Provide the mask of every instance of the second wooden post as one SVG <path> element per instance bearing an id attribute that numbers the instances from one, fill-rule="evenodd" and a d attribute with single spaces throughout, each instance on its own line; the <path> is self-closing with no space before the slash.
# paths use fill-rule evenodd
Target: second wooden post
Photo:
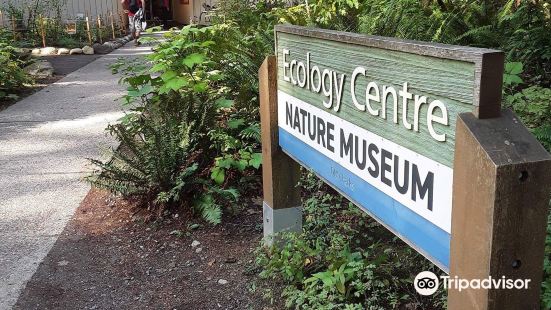
<path id="1" fill-rule="evenodd" d="M 275 56 L 268 56 L 259 70 L 260 84 L 260 104 L 263 166 L 263 200 L 264 236 L 267 244 L 272 244 L 274 236 L 279 232 L 290 231 L 298 232 L 302 230 L 302 214 L 299 190 L 297 186 L 300 176 L 300 165 L 282 151 L 278 143 L 278 126 L 277 111 L 278 107 L 277 94 L 277 60 Z"/>
<path id="2" fill-rule="evenodd" d="M 455 281 L 448 291 L 448 309 L 458 310 L 469 309 L 499 310 L 512 309 L 539 309 L 550 185 L 551 181 L 551 157 L 529 131 L 510 110 L 504 110 L 499 118 L 478 119 L 471 113 L 460 114 L 457 122 L 454 167 L 450 279 Z M 470 281 L 474 279 L 491 283 L 502 283 L 498 288 L 470 287 L 458 288 L 458 281 Z M 505 280 L 509 281 L 513 287 L 508 287 Z"/>

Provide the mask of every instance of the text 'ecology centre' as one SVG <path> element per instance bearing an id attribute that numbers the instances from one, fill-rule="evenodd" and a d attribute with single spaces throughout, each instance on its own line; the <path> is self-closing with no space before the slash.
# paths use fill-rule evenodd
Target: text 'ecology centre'
<path id="1" fill-rule="evenodd" d="M 398 125 L 399 121 L 405 129 L 419 132 L 419 122 L 426 122 L 427 129 L 434 140 L 442 142 L 446 142 L 446 134 L 437 132 L 433 123 L 449 126 L 449 114 L 445 104 L 441 101 L 436 99 L 432 100 L 422 95 L 412 93 L 408 91 L 408 83 L 404 82 L 402 88 L 398 90 L 392 86 L 380 85 L 373 81 L 369 81 L 365 89 L 365 101 L 358 102 L 356 84 L 361 78 L 365 79 L 369 69 L 361 66 L 356 67 L 350 74 L 350 84 L 347 86 L 348 79 L 346 74 L 325 68 L 320 68 L 316 65 L 311 66 L 311 53 L 306 53 L 306 63 L 293 59 L 289 49 L 283 49 L 283 79 L 287 82 L 315 93 L 322 93 L 326 97 L 322 103 L 325 108 L 339 111 L 342 101 L 345 87 L 349 87 L 352 101 L 355 107 L 360 111 L 367 111 L 370 115 L 384 119 L 387 119 L 387 107 L 392 106 L 392 121 Z M 423 105 L 428 105 L 426 119 L 420 120 L 420 110 Z M 408 119 L 408 111 L 411 107 L 413 111 L 413 119 Z"/>

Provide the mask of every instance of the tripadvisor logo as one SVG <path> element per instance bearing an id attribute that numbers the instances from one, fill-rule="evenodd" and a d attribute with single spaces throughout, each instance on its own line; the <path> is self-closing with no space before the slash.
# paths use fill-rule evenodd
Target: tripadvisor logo
<path id="1" fill-rule="evenodd" d="M 414 282 L 414 286 L 417 292 L 421 295 L 427 296 L 433 294 L 437 291 L 439 284 L 439 280 L 437 276 L 433 273 L 429 271 L 423 271 L 418 274 L 415 278 Z"/>
<path id="2" fill-rule="evenodd" d="M 467 289 L 528 289 L 531 279 L 511 279 L 504 276 L 500 278 L 494 278 L 490 276 L 484 279 L 462 279 L 456 276 L 452 278 L 448 276 L 440 276 L 440 280 L 433 272 L 427 271 L 422 271 L 414 278 L 414 286 L 416 291 L 421 295 L 427 296 L 435 293 L 438 289 L 440 281 L 442 283 L 444 289 L 453 289 L 461 291 Z"/>

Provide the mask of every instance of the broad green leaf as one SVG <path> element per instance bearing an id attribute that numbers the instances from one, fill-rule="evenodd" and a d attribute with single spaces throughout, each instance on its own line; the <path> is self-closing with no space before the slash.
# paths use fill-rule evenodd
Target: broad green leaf
<path id="1" fill-rule="evenodd" d="M 244 124 L 245 124 L 245 120 L 240 118 L 238 119 L 233 119 L 228 121 L 228 127 L 232 129 L 235 129 Z"/>
<path id="2" fill-rule="evenodd" d="M 216 100 L 215 104 L 217 108 L 230 108 L 233 106 L 234 102 L 235 101 L 223 98 L 219 98 L 221 99 Z"/>
<path id="3" fill-rule="evenodd" d="M 164 81 L 167 81 L 172 79 L 177 76 L 177 73 L 173 71 L 167 71 L 161 75 L 161 79 Z"/>
<path id="4" fill-rule="evenodd" d="M 215 45 L 215 42 L 211 40 L 207 41 L 205 41 L 201 43 L 201 46 L 204 47 L 209 47 L 207 46 Z"/>
<path id="5" fill-rule="evenodd" d="M 345 294 L 345 292 L 346 292 L 344 283 L 340 281 L 339 280 L 336 284 L 336 286 L 338 290 L 341 294 Z"/>
<path id="6" fill-rule="evenodd" d="M 246 169 L 248 165 L 248 161 L 241 159 L 243 160 L 236 161 L 235 164 L 236 168 L 241 172 L 245 170 Z"/>
<path id="7" fill-rule="evenodd" d="M 226 158 L 222 159 L 217 162 L 217 166 L 222 168 L 229 169 L 235 161 L 233 158 Z"/>
<path id="8" fill-rule="evenodd" d="M 150 70 L 150 71 L 154 73 L 155 72 L 157 72 L 165 70 L 167 66 L 166 65 L 165 63 L 158 63 L 154 65 Z"/>
<path id="9" fill-rule="evenodd" d="M 159 88 L 158 93 L 162 95 L 163 94 L 165 94 L 171 91 L 171 90 L 166 84 L 164 85 L 163 85 Z"/>
<path id="10" fill-rule="evenodd" d="M 315 277 L 311 277 L 307 279 L 304 282 L 305 284 L 312 283 L 312 285 L 315 285 L 319 280 L 319 279 Z"/>
<path id="11" fill-rule="evenodd" d="M 189 83 L 187 79 L 180 77 L 176 77 L 166 82 L 166 86 L 171 89 L 175 91 L 176 91 L 183 87 L 183 86 L 187 86 Z"/>
<path id="12" fill-rule="evenodd" d="M 193 68 L 195 65 L 203 63 L 206 57 L 204 54 L 196 53 L 194 53 L 189 55 L 182 61 L 183 62 L 181 63 L 190 68 Z"/>
<path id="13" fill-rule="evenodd" d="M 332 273 L 328 271 L 324 272 L 320 272 L 313 275 L 315 277 L 319 279 L 323 282 L 324 286 L 328 286 L 328 287 L 332 286 L 334 282 L 332 278 Z"/>
<path id="14" fill-rule="evenodd" d="M 199 43 L 197 42 L 190 42 L 184 43 L 186 42 L 180 42 L 182 43 L 178 45 L 181 46 L 183 46 L 184 49 L 189 49 L 199 46 Z"/>
<path id="15" fill-rule="evenodd" d="M 249 164 L 255 168 L 256 169 L 258 169 L 262 163 L 262 153 L 253 153 L 251 157 L 252 157 L 250 161 L 249 160 Z"/>
<path id="16" fill-rule="evenodd" d="M 221 184 L 224 182 L 225 178 L 225 171 L 224 169 L 219 167 L 216 167 L 212 169 L 211 174 L 211 179 L 213 179 L 217 184 Z"/>
<path id="17" fill-rule="evenodd" d="M 153 90 L 151 84 L 147 84 L 140 88 L 138 92 L 138 96 L 140 96 L 140 97 L 148 94 L 152 92 Z"/>
<path id="18" fill-rule="evenodd" d="M 139 93 L 138 89 L 131 86 L 130 85 L 127 89 L 128 95 L 130 97 L 139 97 Z"/>
<path id="19" fill-rule="evenodd" d="M 505 70 L 508 74 L 512 74 L 514 75 L 519 74 L 523 72 L 523 64 L 520 62 L 508 62 L 507 64 L 506 62 Z"/>
<path id="20" fill-rule="evenodd" d="M 519 76 L 515 75 L 508 75 L 508 77 L 507 78 L 510 84 L 519 84 L 523 83 L 523 81 Z"/>
<path id="21" fill-rule="evenodd" d="M 194 91 L 199 93 L 204 92 L 207 90 L 208 86 L 209 85 L 205 82 L 199 82 L 194 85 L 193 88 Z"/>

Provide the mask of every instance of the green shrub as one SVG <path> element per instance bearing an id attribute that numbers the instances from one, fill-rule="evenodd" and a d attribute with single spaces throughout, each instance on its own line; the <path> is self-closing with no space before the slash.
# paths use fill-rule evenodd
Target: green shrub
<path id="1" fill-rule="evenodd" d="M 63 35 L 58 38 L 55 45 L 61 47 L 70 48 L 68 49 L 77 48 L 81 46 L 81 45 L 77 38 L 68 36 L 67 35 Z"/>
<path id="2" fill-rule="evenodd" d="M 145 65 L 143 60 L 130 62 L 122 61 L 112 66 L 113 71 L 125 74 L 121 81 L 129 86 L 125 100 L 126 104 L 132 107 L 131 112 L 116 125 L 109 127 L 123 146 L 114 152 L 112 160 L 107 162 L 93 161 L 98 169 L 90 179 L 93 184 L 127 196 L 140 196 L 147 206 L 162 210 L 168 207 L 190 207 L 208 221 L 215 224 L 220 222 L 224 205 L 235 203 L 239 195 L 238 190 L 258 185 L 258 181 L 249 182 L 252 175 L 258 180 L 257 172 L 261 162 L 257 96 L 254 91 L 257 85 L 248 74 L 255 63 L 251 60 L 241 63 L 235 58 L 236 48 L 232 40 L 240 34 L 225 25 L 201 28 L 189 26 L 166 35 L 166 40 L 157 46 L 154 53 L 146 58 L 152 62 L 151 66 Z"/>
<path id="3" fill-rule="evenodd" d="M 95 186 L 128 196 L 139 196 L 144 198 L 145 207 L 156 209 L 161 213 L 167 207 L 190 207 L 207 221 L 216 224 L 221 222 L 221 205 L 216 201 L 231 202 L 237 199 L 237 193 L 232 189 L 222 190 L 215 187 L 202 170 L 198 169 L 202 163 L 201 156 L 207 155 L 200 142 L 201 124 L 214 115 L 214 103 L 189 103 L 195 108 L 180 121 L 159 111 L 153 116 L 146 116 L 142 114 L 134 115 L 131 126 L 137 126 L 139 130 L 134 130 L 124 123 L 109 126 L 108 130 L 123 144 L 120 148 L 113 150 L 111 159 L 106 162 L 92 160 L 98 169 L 87 179 Z"/>
<path id="4" fill-rule="evenodd" d="M 525 69 L 524 74 L 528 83 L 551 87 L 551 37 L 549 34 L 551 31 L 551 4 L 547 1 L 523 1 L 521 6 L 512 13 L 501 17 L 503 21 L 501 27 L 504 34 L 504 41 L 500 46 L 507 54 L 507 58 L 513 60 L 523 62 Z"/>
<path id="5" fill-rule="evenodd" d="M 543 145 L 551 152 L 551 88 L 545 88 L 538 86 L 531 86 L 511 95 L 506 96 L 505 99 L 506 106 L 511 107 L 517 114 L 528 128 L 530 128 Z"/>
<path id="6" fill-rule="evenodd" d="M 548 150 L 551 150 L 551 130 L 549 86 L 551 82 L 550 72 L 551 38 L 550 5 L 545 1 L 514 1 L 450 1 L 368 0 L 357 3 L 353 1 L 309 1 L 309 7 L 304 2 L 292 7 L 276 6 L 269 15 L 274 15 L 281 22 L 409 39 L 501 49 L 505 51 L 508 61 L 504 83 L 504 105 L 513 109 Z M 440 308 L 445 302 L 445 292 L 432 299 L 419 301 L 416 292 L 402 292 L 411 286 L 405 283 L 413 278 L 409 270 L 419 271 L 418 263 L 436 271 L 435 267 L 404 245 L 388 236 L 384 238 L 370 238 L 371 235 L 384 235 L 385 229 L 375 224 L 361 234 L 356 234 L 343 227 L 335 227 L 327 214 L 346 223 L 348 219 L 340 208 L 326 203 L 327 198 L 319 197 L 317 188 L 313 198 L 308 195 L 305 204 L 305 224 L 302 234 L 283 236 L 287 242 L 281 251 L 275 248 L 259 250 L 258 263 L 263 270 L 262 276 L 285 283 L 284 296 L 289 307 L 322 309 L 343 308 L 394 308 L 412 306 L 422 308 Z M 402 261 L 393 261 L 371 270 L 370 263 L 378 257 L 367 249 L 371 247 L 390 248 L 389 252 L 410 250 L 412 254 Z M 542 307 L 549 308 L 551 303 L 551 273 L 549 269 L 550 244 L 546 248 L 546 272 L 543 286 Z M 363 288 L 354 286 L 354 281 L 367 284 L 372 290 L 363 295 Z M 375 283 L 385 283 L 379 287 Z M 548 228 L 551 235 L 551 223 Z M 249 18 L 255 15 L 248 13 Z"/>
<path id="7" fill-rule="evenodd" d="M 437 268 L 355 206 L 333 192 L 310 174 L 302 182 L 303 187 L 309 194 L 303 205 L 304 224 L 302 233 L 281 235 L 283 245 L 266 248 L 262 246 L 257 249 L 257 263 L 261 270 L 261 277 L 284 284 L 283 295 L 287 307 L 302 309 L 394 309 L 403 307 L 408 308 L 441 308 L 445 306 L 446 292 L 441 290 L 431 297 L 422 298 L 415 291 L 412 282 L 417 272 L 424 270 L 431 270 L 439 275 Z"/>
<path id="8" fill-rule="evenodd" d="M 123 65 L 113 68 L 128 75 L 123 80 L 129 87 L 125 102 L 134 106 L 131 113 L 118 125 L 118 139 L 124 142 L 119 154 L 109 163 L 95 163 L 105 171 L 103 180 L 99 171 L 96 176 L 115 191 L 145 196 L 145 201 L 160 205 L 189 206 L 213 223 L 219 222 L 223 206 L 236 198 L 243 185 L 258 183 L 257 169 L 260 165 L 259 140 L 257 71 L 265 56 L 273 53 L 273 24 L 283 22 L 419 40 L 504 49 L 510 61 L 505 82 L 505 104 L 512 107 L 548 148 L 551 135 L 548 113 L 549 59 L 549 6 L 542 1 L 523 1 L 518 8 L 514 0 L 500 1 L 465 1 L 353 0 L 311 1 L 288 7 L 281 1 L 259 1 L 221 0 L 213 26 L 204 28 L 186 27 L 179 31 L 170 32 L 149 59 L 153 64 L 151 71 L 142 64 L 125 69 Z M 438 272 L 437 268 L 357 208 L 347 203 L 313 178 L 307 178 L 301 186 L 308 195 L 304 205 L 305 220 L 303 233 L 283 236 L 288 241 L 283 248 L 258 249 L 258 264 L 263 270 L 262 277 L 286 284 L 283 294 L 288 307 L 316 309 L 355 308 L 387 309 L 392 308 L 441 308 L 445 306 L 445 292 L 441 291 L 429 298 L 421 298 L 413 289 L 412 280 L 416 271 L 427 270 Z M 550 288 L 549 243 L 546 249 L 546 272 L 543 287 L 543 303 L 549 305 Z M 207 122 L 194 120 L 197 104 L 215 108 Z M 108 174 L 112 166 L 128 169 L 131 173 Z M 135 145 L 137 152 L 128 151 L 127 145 Z M 165 145 L 166 150 L 158 151 L 155 145 Z M 127 180 L 137 173 L 140 181 Z M 116 157 L 130 156 L 131 163 Z M 117 175 L 124 175 L 123 183 Z"/>
<path id="9" fill-rule="evenodd" d="M 551 123 L 551 88 L 545 88 L 538 86 L 531 86 L 515 94 L 505 98 L 506 104 L 514 109 L 519 115 L 528 128 L 536 128 L 542 125 L 549 124 Z"/>
<path id="10" fill-rule="evenodd" d="M 19 59 L 18 50 L 9 44 L 11 44 L 8 38 L 9 34 L 8 34 L 0 28 L 0 102 L 6 99 L 10 99 L 12 100 L 17 98 L 17 94 L 25 84 L 33 82 L 32 80 L 24 70 L 22 69 L 25 64 L 23 60 Z"/>

